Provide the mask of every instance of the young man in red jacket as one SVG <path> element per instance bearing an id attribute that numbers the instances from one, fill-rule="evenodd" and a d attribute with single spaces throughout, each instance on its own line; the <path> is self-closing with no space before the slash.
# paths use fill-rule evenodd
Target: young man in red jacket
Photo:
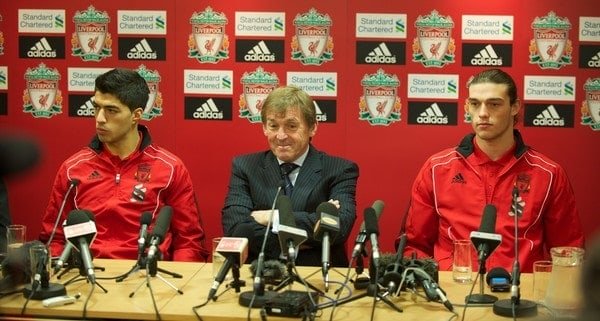
<path id="1" fill-rule="evenodd" d="M 95 121 L 96 133 L 89 145 L 67 159 L 59 169 L 54 182 L 48 206 L 42 220 L 41 241 L 46 242 L 51 236 L 63 198 L 68 198 L 51 244 L 51 252 L 54 257 L 60 255 L 65 243 L 62 224 L 71 210 L 89 210 L 94 216 L 97 234 L 91 248 L 93 256 L 103 258 L 136 259 L 138 255 L 138 242 L 141 214 L 146 211 L 153 213 L 149 230 L 153 228 L 158 214 L 164 206 L 171 206 L 173 211 L 169 229 L 160 247 L 164 259 L 183 261 L 198 261 L 206 258 L 209 252 L 202 246 L 204 237 L 191 178 L 185 166 L 177 156 L 153 144 L 148 129 L 138 124 L 149 96 L 149 89 L 144 79 L 135 70 L 113 69 L 95 79 L 95 94 L 92 99 L 95 109 Z M 72 190 L 67 196 L 67 191 L 72 184 Z"/>
<path id="2" fill-rule="evenodd" d="M 411 205 L 407 215 L 405 228 L 407 239 L 406 255 L 416 252 L 419 257 L 432 257 L 439 262 L 440 270 L 451 270 L 453 258 L 453 240 L 468 239 L 471 232 L 479 229 L 485 204 L 493 204 L 497 209 L 495 233 L 502 235 L 502 242 L 487 260 L 487 267 L 503 267 L 510 270 L 515 259 L 514 218 L 511 208 L 514 193 L 518 194 L 519 204 L 523 206 L 523 213 L 518 219 L 518 255 L 522 271 L 530 272 L 534 261 L 549 258 L 549 249 L 558 246 L 572 246 L 583 247 L 584 240 L 572 188 L 565 172 L 561 166 L 544 155 L 525 144 L 518 130 L 514 129 L 520 108 L 515 82 L 508 74 L 498 69 L 490 69 L 475 75 L 467 84 L 469 93 L 464 110 L 470 115 L 474 132 L 465 136 L 457 147 L 447 149 L 431 156 L 424 164 L 413 183 Z M 478 262 L 474 259 L 474 271 Z"/>

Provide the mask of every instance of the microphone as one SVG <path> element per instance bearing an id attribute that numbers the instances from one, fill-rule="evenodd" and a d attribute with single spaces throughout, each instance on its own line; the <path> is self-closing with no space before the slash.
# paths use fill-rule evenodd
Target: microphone
<path id="1" fill-rule="evenodd" d="M 423 269 L 419 268 L 411 268 L 416 278 L 421 284 L 424 290 L 429 301 L 436 301 L 439 299 L 447 309 L 451 312 L 453 311 L 453 306 L 446 296 L 445 293 L 436 282 L 432 279 L 430 275 L 426 273 Z"/>
<path id="2" fill-rule="evenodd" d="M 300 229 L 296 227 L 294 215 L 293 214 L 291 201 L 289 197 L 285 195 L 280 195 L 277 201 L 279 213 L 279 229 L 278 233 L 280 246 L 283 254 L 284 250 L 287 249 L 287 257 L 290 262 L 294 262 L 297 254 L 297 248 L 308 238 L 306 230 Z"/>
<path id="3" fill-rule="evenodd" d="M 58 260 L 57 260 L 53 269 L 54 274 L 58 273 L 68 259 L 70 255 L 73 248 L 72 244 L 67 242 Z"/>
<path id="4" fill-rule="evenodd" d="M 153 259 L 158 251 L 158 247 L 162 242 L 166 233 L 169 228 L 173 211 L 172 207 L 167 205 L 167 206 L 162 207 L 159 213 L 154 227 L 152 232 L 152 236 L 150 240 L 150 247 L 148 251 L 147 258 L 149 260 Z"/>
<path id="5" fill-rule="evenodd" d="M 253 239 L 253 228 L 249 225 L 242 224 L 237 227 L 233 233 L 234 237 L 223 237 L 220 241 L 215 250 L 226 258 L 221 268 L 215 278 L 209 292 L 207 300 L 215 299 L 216 293 L 220 285 L 224 280 L 229 270 L 235 265 L 239 266 L 246 260 L 248 253 L 248 246 L 249 240 Z"/>
<path id="6" fill-rule="evenodd" d="M 478 252 L 478 259 L 480 263 L 487 259 L 489 256 L 501 242 L 503 236 L 495 233 L 495 229 L 497 213 L 496 207 L 491 204 L 487 204 L 484 209 L 480 226 L 478 231 L 472 231 L 470 235 L 471 240 Z"/>
<path id="7" fill-rule="evenodd" d="M 329 202 L 323 202 L 317 206 L 316 211 L 320 218 L 317 222 L 314 228 L 314 239 L 322 242 L 322 272 L 325 282 L 326 290 L 328 287 L 328 270 L 330 266 L 330 242 L 334 240 L 340 228 L 339 215 L 337 207 L 333 204 Z"/>
<path id="8" fill-rule="evenodd" d="M 367 234 L 365 228 L 365 224 L 364 220 L 359 229 L 359 234 L 357 235 L 351 258 L 354 259 L 358 257 L 362 253 L 364 249 L 364 244 L 367 238 Z M 383 201 L 379 200 L 375 200 L 371 207 L 375 210 L 375 213 L 378 220 L 381 215 L 385 205 Z"/>
<path id="9" fill-rule="evenodd" d="M 377 266 L 379 263 L 380 254 L 379 249 L 378 242 L 377 238 L 379 233 L 378 228 L 377 217 L 373 208 L 366 208 L 364 211 L 365 229 L 370 238 L 372 249 L 372 256 L 374 265 Z"/>
<path id="10" fill-rule="evenodd" d="M 388 287 L 388 292 L 394 294 L 398 296 L 400 293 L 398 287 L 402 281 L 402 273 L 404 272 L 403 257 L 403 253 L 406 246 L 407 240 L 407 236 L 404 232 L 400 237 L 395 263 L 387 266 L 383 276 L 383 283 Z"/>
<path id="11" fill-rule="evenodd" d="M 480 287 L 480 293 L 467 295 L 465 299 L 467 303 L 486 304 L 490 304 L 495 302 L 499 299 L 495 296 L 484 294 L 484 284 L 483 279 L 486 272 L 485 262 L 491 253 L 501 242 L 502 236 L 498 234 L 495 234 L 496 216 L 497 211 L 495 206 L 491 204 L 487 204 L 484 208 L 481 224 L 480 223 L 479 231 L 472 231 L 470 237 L 472 242 L 477 249 L 478 253 L 479 270 L 478 272 L 481 278 L 479 283 Z"/>
<path id="12" fill-rule="evenodd" d="M 64 211 L 64 208 L 66 204 L 67 199 L 68 199 L 70 194 L 74 188 L 80 184 L 80 180 L 75 178 L 72 179 L 68 181 L 69 185 L 62 202 L 57 215 L 52 231 L 47 242 L 46 241 L 46 246 L 49 247 L 53 239 L 61 217 Z M 68 256 L 70 254 L 67 254 L 67 258 Z"/>
<path id="13" fill-rule="evenodd" d="M 66 224 L 63 228 L 66 239 L 80 252 L 84 267 L 87 272 L 87 277 L 91 283 L 95 283 L 94 267 L 93 265 L 89 247 L 96 235 L 96 227 L 94 221 L 89 218 L 94 215 L 90 212 L 85 210 L 72 210 L 69 214 L 67 218 Z"/>
<path id="14" fill-rule="evenodd" d="M 148 211 L 146 211 L 141 214 L 140 223 L 141 226 L 138 241 L 138 260 L 142 257 L 146 246 L 147 229 L 150 224 L 151 224 L 152 218 L 152 213 Z"/>
<path id="15" fill-rule="evenodd" d="M 64 265 L 69 258 L 74 246 L 70 242 L 66 242 L 63 251 L 60 256 L 58 260 L 57 260 L 53 269 L 53 274 L 55 274 L 59 272 L 59 271 Z M 92 213 L 88 211 L 84 211 L 84 212 L 88 217 L 91 221 L 95 221 L 95 219 Z M 76 180 L 78 185 L 79 180 Z M 66 223 L 66 219 L 64 223 L 65 225 Z"/>
<path id="16" fill-rule="evenodd" d="M 529 300 L 521 300 L 519 287 L 520 283 L 520 268 L 518 252 L 518 218 L 521 216 L 524 209 L 524 204 L 519 204 L 519 191 L 517 186 L 515 184 L 512 194 L 511 206 L 514 219 L 514 250 L 515 259 L 513 263 L 512 278 L 512 283 L 510 288 L 511 298 L 496 301 L 493 306 L 493 312 L 498 315 L 503 316 L 516 318 L 517 317 L 533 316 L 537 315 L 537 303 Z"/>
<path id="17" fill-rule="evenodd" d="M 262 308 L 266 302 L 275 296 L 276 292 L 265 292 L 264 283 L 262 277 L 263 270 L 265 262 L 264 261 L 264 253 L 269 232 L 270 232 L 272 223 L 277 200 L 281 192 L 285 185 L 284 179 L 278 181 L 277 189 L 271 208 L 271 212 L 268 220 L 260 250 L 257 260 L 256 269 L 256 273 L 253 280 L 253 290 L 241 293 L 238 301 L 240 305 L 248 307 L 255 307 Z"/>

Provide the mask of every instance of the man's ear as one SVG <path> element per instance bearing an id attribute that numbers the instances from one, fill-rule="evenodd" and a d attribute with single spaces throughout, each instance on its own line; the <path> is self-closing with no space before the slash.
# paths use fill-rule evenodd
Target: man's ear
<path id="1" fill-rule="evenodd" d="M 133 121 L 137 122 L 136 123 L 140 121 L 143 113 L 143 108 L 139 107 L 135 109 L 132 114 L 133 114 Z"/>

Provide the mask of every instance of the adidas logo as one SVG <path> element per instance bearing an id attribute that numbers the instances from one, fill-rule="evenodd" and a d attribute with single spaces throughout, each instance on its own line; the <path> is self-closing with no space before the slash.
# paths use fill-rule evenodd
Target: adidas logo
<path id="1" fill-rule="evenodd" d="M 99 173 L 99 172 L 95 170 L 88 176 L 88 180 L 94 180 L 101 179 L 102 177 Z"/>
<path id="2" fill-rule="evenodd" d="M 498 56 L 491 44 L 488 44 L 477 54 L 471 60 L 471 65 L 494 66 L 503 66 L 502 58 Z"/>
<path id="3" fill-rule="evenodd" d="M 265 42 L 261 40 L 260 42 L 251 49 L 248 52 L 244 57 L 244 61 L 254 61 L 267 62 L 271 62 L 275 61 L 275 55 L 270 51 Z"/>
<path id="4" fill-rule="evenodd" d="M 51 47 L 49 43 L 45 37 L 44 37 L 37 41 L 35 45 L 31 47 L 29 51 L 27 52 L 27 56 L 31 58 L 56 58 L 57 55 L 55 50 Z"/>
<path id="5" fill-rule="evenodd" d="M 317 121 L 322 122 L 326 122 L 327 120 L 327 114 L 324 114 L 315 100 L 313 100 L 313 105 L 315 106 L 316 114 Z"/>
<path id="6" fill-rule="evenodd" d="M 466 180 L 465 182 L 464 178 L 461 173 L 459 173 L 455 175 L 452 180 L 452 183 L 466 184 Z"/>
<path id="7" fill-rule="evenodd" d="M 437 104 L 438 103 L 434 103 L 428 107 L 425 111 L 420 114 L 416 121 L 420 124 L 448 124 L 448 117 L 442 113 L 442 112 Z"/>
<path id="8" fill-rule="evenodd" d="M 396 56 L 393 55 L 384 42 L 382 42 L 365 57 L 365 63 L 375 63 L 396 64 Z"/>
<path id="9" fill-rule="evenodd" d="M 224 117 L 223 113 L 218 109 L 213 99 L 211 98 L 204 103 L 199 107 L 196 110 L 193 114 L 193 119 L 223 119 Z"/>
<path id="10" fill-rule="evenodd" d="M 533 125 L 538 126 L 547 126 L 564 127 L 565 123 L 564 119 L 558 114 L 554 105 L 549 105 L 546 109 L 539 113 L 533 121 Z"/>
<path id="11" fill-rule="evenodd" d="M 86 102 L 77 109 L 77 116 L 94 116 L 95 114 L 95 110 L 93 105 L 91 101 L 89 100 L 86 101 Z"/>
<path id="12" fill-rule="evenodd" d="M 588 60 L 588 66 L 591 67 L 600 68 L 600 50 L 597 54 L 592 57 L 591 58 L 589 62 Z"/>
<path id="13" fill-rule="evenodd" d="M 132 48 L 131 48 L 127 54 L 127 59 L 138 59 L 157 60 L 157 54 L 150 46 L 147 40 L 144 38 Z"/>

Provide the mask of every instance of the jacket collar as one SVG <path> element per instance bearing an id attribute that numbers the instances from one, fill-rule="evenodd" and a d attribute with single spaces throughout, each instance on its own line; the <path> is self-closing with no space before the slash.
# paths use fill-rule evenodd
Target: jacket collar
<path id="1" fill-rule="evenodd" d="M 475 135 L 474 133 L 470 133 L 465 136 L 461 141 L 459 145 L 457 146 L 456 151 L 460 154 L 465 158 L 472 154 L 474 151 L 473 139 Z M 516 147 L 514 153 L 515 159 L 520 157 L 530 148 L 524 142 L 520 133 L 517 129 L 514 129 L 513 132 L 516 144 Z"/>
<path id="2" fill-rule="evenodd" d="M 152 140 L 148 129 L 146 126 L 138 124 L 138 132 L 140 132 L 142 139 L 139 146 L 139 150 L 142 151 L 152 143 Z M 88 146 L 93 150 L 99 153 L 103 150 L 103 143 L 99 141 L 98 137 L 96 134 L 92 139 Z"/>

